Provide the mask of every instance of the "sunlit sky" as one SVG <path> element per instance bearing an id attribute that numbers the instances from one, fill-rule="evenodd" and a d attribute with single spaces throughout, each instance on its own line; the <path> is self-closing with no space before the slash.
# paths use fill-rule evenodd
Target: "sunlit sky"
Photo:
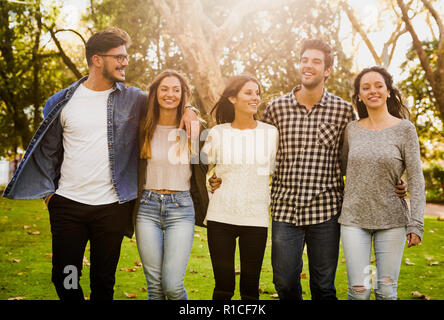
<path id="1" fill-rule="evenodd" d="M 373 26 L 376 20 L 378 9 L 378 0 L 349 0 L 349 3 L 355 11 L 356 15 L 362 24 L 369 27 L 372 31 L 368 36 L 374 45 L 378 54 L 380 55 L 385 41 L 387 41 L 394 29 L 394 25 L 388 25 L 386 29 L 378 30 L 376 24 L 373 31 Z M 64 17 L 65 27 L 76 27 L 81 15 L 89 5 L 89 0 L 61 0 L 64 4 L 62 10 Z M 389 67 L 389 71 L 394 75 L 395 79 L 400 80 L 405 76 L 399 66 L 405 59 L 405 53 L 411 46 L 411 37 L 409 33 L 401 35 L 397 43 L 393 59 Z M 358 34 L 355 38 L 355 46 L 358 45 L 358 53 L 354 55 L 355 69 L 359 70 L 365 67 L 374 65 L 375 63 L 371 53 Z M 341 32 L 340 35 L 343 39 L 342 45 L 347 55 L 352 55 L 353 51 L 351 25 L 344 13 L 342 20 Z M 415 28 L 421 40 L 431 40 L 430 31 L 424 21 L 424 15 L 413 20 Z M 444 12 L 444 1 L 438 1 L 434 5 L 439 12 Z M 438 34 L 436 27 L 435 34 Z"/>

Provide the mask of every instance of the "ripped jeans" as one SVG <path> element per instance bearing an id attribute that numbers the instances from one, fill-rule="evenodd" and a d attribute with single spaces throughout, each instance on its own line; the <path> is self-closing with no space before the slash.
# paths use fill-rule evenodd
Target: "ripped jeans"
<path id="1" fill-rule="evenodd" d="M 375 230 L 363 229 L 359 227 L 341 225 L 341 235 L 347 271 L 348 281 L 348 300 L 370 300 L 372 274 L 376 272 L 374 288 L 375 296 L 377 300 L 397 300 L 397 284 L 405 242 L 406 236 L 406 231 L 405 227 L 394 228 L 381 230 Z M 376 269 L 370 264 L 372 245 L 372 238 L 374 243 L 374 247 L 376 264 Z"/>

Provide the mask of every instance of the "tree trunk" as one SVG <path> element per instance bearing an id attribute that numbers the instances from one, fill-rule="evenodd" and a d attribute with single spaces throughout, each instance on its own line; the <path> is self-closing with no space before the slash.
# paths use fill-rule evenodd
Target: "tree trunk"
<path id="1" fill-rule="evenodd" d="M 183 55 L 185 63 L 190 71 L 192 79 L 200 99 L 203 104 L 201 111 L 208 114 L 211 109 L 222 93 L 224 88 L 224 81 L 220 66 L 220 58 L 224 48 L 236 32 L 243 19 L 247 14 L 272 7 L 280 6 L 290 0 L 244 0 L 238 3 L 231 11 L 229 15 L 221 26 L 217 27 L 206 15 L 199 0 L 153 0 L 154 5 L 158 11 L 165 19 L 170 35 L 174 38 L 180 49 Z"/>
<path id="2" fill-rule="evenodd" d="M 437 57 L 437 67 L 435 72 L 433 69 L 427 55 L 417 34 L 409 18 L 407 8 L 403 0 L 397 0 L 398 5 L 401 9 L 402 17 L 408 31 L 411 35 L 413 43 L 413 46 L 418 55 L 421 65 L 425 72 L 426 78 L 432 89 L 433 95 L 438 105 L 441 120 L 444 122 L 444 25 L 439 14 L 434 9 L 430 2 L 426 0 L 421 0 L 424 4 L 424 5 L 430 12 L 436 21 L 439 28 L 439 37 Z"/>

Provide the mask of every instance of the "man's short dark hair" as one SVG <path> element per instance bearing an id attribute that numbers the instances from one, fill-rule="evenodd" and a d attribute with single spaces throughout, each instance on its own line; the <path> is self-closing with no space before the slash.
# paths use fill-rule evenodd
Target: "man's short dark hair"
<path id="1" fill-rule="evenodd" d="M 131 40 L 129 35 L 123 30 L 116 27 L 112 27 L 104 31 L 98 32 L 92 35 L 88 40 L 85 47 L 86 55 L 88 66 L 92 65 L 92 56 L 98 54 L 103 54 L 112 49 L 124 45 L 128 48 L 130 45 Z"/>
<path id="2" fill-rule="evenodd" d="M 321 40 L 317 39 L 307 39 L 302 42 L 302 44 L 300 52 L 300 58 L 302 58 L 302 56 L 306 50 L 311 49 L 316 49 L 322 51 L 324 54 L 325 69 L 327 69 L 333 65 L 334 59 L 334 54 L 332 49 L 328 44 Z"/>

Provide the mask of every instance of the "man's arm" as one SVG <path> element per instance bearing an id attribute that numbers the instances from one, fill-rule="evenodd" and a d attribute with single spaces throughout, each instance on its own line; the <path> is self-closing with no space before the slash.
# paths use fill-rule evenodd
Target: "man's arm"
<path id="1" fill-rule="evenodd" d="M 192 106 L 187 106 L 185 109 L 184 114 L 183 114 L 179 125 L 179 129 L 183 129 L 185 127 L 186 132 L 188 137 L 193 139 L 194 138 L 199 136 L 199 125 L 194 125 L 193 127 L 193 122 L 197 124 L 199 123 L 199 110 L 196 108 Z"/>

